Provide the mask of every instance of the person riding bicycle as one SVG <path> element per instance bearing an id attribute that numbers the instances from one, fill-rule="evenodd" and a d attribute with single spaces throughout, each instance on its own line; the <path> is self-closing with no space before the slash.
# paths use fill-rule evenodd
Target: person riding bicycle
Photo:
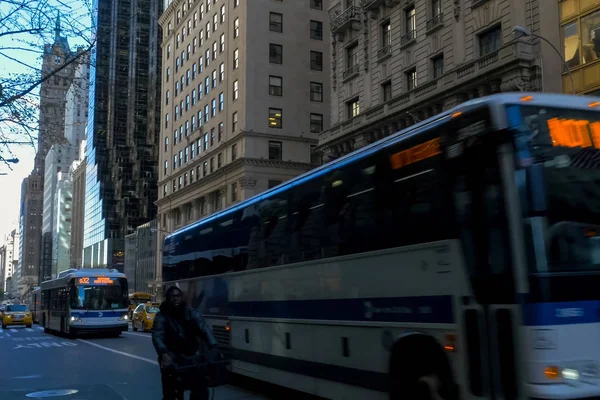
<path id="1" fill-rule="evenodd" d="M 152 341 L 158 356 L 162 382 L 163 400 L 170 400 L 183 399 L 183 388 L 176 369 L 184 364 L 187 360 L 195 360 L 202 352 L 200 339 L 207 345 L 211 352 L 218 352 L 218 344 L 213 335 L 210 327 L 202 315 L 189 307 L 184 300 L 182 290 L 174 286 L 168 289 L 166 293 L 166 300 L 161 304 L 159 313 L 155 316 L 152 333 Z M 208 400 L 208 389 L 205 382 L 201 379 L 194 379 L 195 386 L 191 387 L 191 400 Z"/>

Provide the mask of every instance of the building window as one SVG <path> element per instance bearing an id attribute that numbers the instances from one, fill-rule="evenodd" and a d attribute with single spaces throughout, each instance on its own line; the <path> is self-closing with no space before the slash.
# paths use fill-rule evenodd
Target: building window
<path id="1" fill-rule="evenodd" d="M 193 45 L 192 50 L 193 54 L 196 54 L 197 48 L 197 39 L 195 36 L 193 40 Z"/>
<path id="2" fill-rule="evenodd" d="M 235 132 L 237 130 L 238 118 L 238 113 L 236 112 L 235 111 L 232 115 L 232 132 Z"/>
<path id="3" fill-rule="evenodd" d="M 177 157 L 176 153 L 173 157 L 173 169 L 174 171 L 177 167 Z"/>
<path id="4" fill-rule="evenodd" d="M 492 53 L 496 51 L 501 47 L 502 35 L 501 27 L 497 26 L 479 35 L 479 56 L 481 57 Z"/>
<path id="5" fill-rule="evenodd" d="M 209 94 L 210 92 L 210 79 L 211 78 L 207 77 L 205 79 L 205 94 Z"/>
<path id="6" fill-rule="evenodd" d="M 237 192 L 237 183 L 235 182 L 231 184 L 231 202 L 234 203 L 238 201 Z"/>
<path id="7" fill-rule="evenodd" d="M 217 56 L 218 49 L 217 44 L 217 42 L 213 42 L 212 49 L 212 59 L 215 60 Z"/>
<path id="8" fill-rule="evenodd" d="M 270 11 L 269 18 L 269 30 L 273 32 L 277 32 L 281 33 L 282 31 L 282 25 L 283 15 L 279 13 L 271 12 Z"/>
<path id="9" fill-rule="evenodd" d="M 416 38 L 416 11 L 414 7 L 414 6 L 411 7 L 405 10 L 405 23 L 406 33 L 412 38 Z"/>
<path id="10" fill-rule="evenodd" d="M 176 181 L 174 178 L 172 181 L 172 192 L 175 192 L 177 187 L 176 185 Z"/>
<path id="11" fill-rule="evenodd" d="M 319 133 L 323 131 L 323 116 L 324 115 L 320 114 L 311 113 L 310 116 L 310 132 L 313 133 Z"/>
<path id="12" fill-rule="evenodd" d="M 200 100 L 202 99 L 204 94 L 203 90 L 203 83 L 199 83 L 198 86 L 198 100 Z"/>
<path id="13" fill-rule="evenodd" d="M 310 100 L 316 102 L 323 102 L 323 84 L 321 83 L 315 82 L 311 82 L 310 85 Z"/>
<path id="14" fill-rule="evenodd" d="M 359 52 L 358 44 L 356 44 L 346 49 L 346 69 L 348 69 L 356 65 L 358 65 L 358 50 Z"/>
<path id="15" fill-rule="evenodd" d="M 170 137 L 166 136 L 164 142 L 164 152 L 167 152 L 168 150 L 169 142 L 169 138 Z"/>
<path id="16" fill-rule="evenodd" d="M 169 105 L 170 93 L 167 89 L 165 96 L 165 105 Z"/>
<path id="17" fill-rule="evenodd" d="M 217 30 L 218 28 L 218 16 L 216 13 L 213 17 L 213 32 Z"/>
<path id="18" fill-rule="evenodd" d="M 168 188 L 167 184 L 164 184 L 163 187 L 163 196 L 166 196 L 168 193 Z"/>
<path id="19" fill-rule="evenodd" d="M 269 155 L 269 160 L 277 160 L 281 161 L 282 159 L 282 142 L 278 141 L 269 141 L 268 143 L 269 149 L 268 147 Z"/>
<path id="20" fill-rule="evenodd" d="M 236 18 L 234 21 L 234 27 L 233 34 L 234 38 L 237 38 L 239 35 L 239 18 Z"/>
<path id="21" fill-rule="evenodd" d="M 203 147 L 204 151 L 207 151 L 209 146 L 208 137 L 208 133 L 205 133 L 204 136 L 204 140 Z"/>
<path id="22" fill-rule="evenodd" d="M 359 115 L 360 111 L 359 99 L 358 98 L 356 99 L 348 102 L 347 104 L 347 108 L 348 118 L 352 118 L 355 117 Z"/>
<path id="23" fill-rule="evenodd" d="M 205 52 L 205 65 L 207 68 L 210 64 L 211 54 L 210 49 L 207 49 Z"/>
<path id="24" fill-rule="evenodd" d="M 225 22 L 225 5 L 222 5 L 220 9 L 220 22 L 223 23 Z"/>
<path id="25" fill-rule="evenodd" d="M 195 62 L 192 67 L 192 80 L 195 80 L 197 75 L 197 65 Z"/>
<path id="26" fill-rule="evenodd" d="M 322 40 L 323 38 L 323 26 L 322 22 L 313 20 L 311 20 L 310 23 L 310 38 L 313 39 L 318 40 Z"/>
<path id="27" fill-rule="evenodd" d="M 209 121 L 210 117 L 209 110 L 209 105 L 207 104 L 204 109 L 204 121 L 205 123 Z"/>
<path id="28" fill-rule="evenodd" d="M 193 133 L 196 129 L 196 116 L 194 115 L 192 115 L 191 120 L 191 130 Z"/>
<path id="29" fill-rule="evenodd" d="M 220 53 L 224 52 L 225 48 L 225 35 L 224 33 L 220 35 L 220 45 L 219 49 Z"/>
<path id="30" fill-rule="evenodd" d="M 188 44 L 187 47 L 186 60 L 190 61 L 191 48 L 191 44 Z"/>
<path id="31" fill-rule="evenodd" d="M 188 111 L 189 111 L 190 107 L 190 95 L 186 95 L 186 106 L 185 110 Z"/>
<path id="32" fill-rule="evenodd" d="M 581 64 L 581 58 L 579 48 L 579 41 L 578 22 L 576 21 L 565 25 L 562 28 L 562 35 L 564 43 L 564 57 L 569 67 L 570 68 L 578 66 Z M 589 63 L 588 57 L 583 57 L 585 63 L 587 60 Z M 600 32 L 596 34 L 593 30 L 595 36 L 598 35 L 600 40 Z M 589 57 L 589 59 L 593 59 L 593 57 Z"/>
<path id="33" fill-rule="evenodd" d="M 169 161 L 165 160 L 164 165 L 164 176 L 168 175 L 168 162 Z"/>
<path id="34" fill-rule="evenodd" d="M 236 160 L 237 158 L 237 144 L 233 144 L 231 148 L 231 157 L 232 161 Z"/>
<path id="35" fill-rule="evenodd" d="M 282 45 L 274 44 L 270 43 L 272 44 L 269 44 L 269 62 L 271 63 L 278 64 L 282 64 Z"/>
<path id="36" fill-rule="evenodd" d="M 169 82 L 171 69 L 169 68 L 171 67 L 167 67 L 166 72 L 166 82 Z"/>
<path id="37" fill-rule="evenodd" d="M 218 71 L 214 70 L 212 72 L 212 88 L 216 88 L 217 86 L 217 72 Z"/>
<path id="38" fill-rule="evenodd" d="M 217 156 L 217 169 L 221 168 L 222 166 L 222 153 L 219 153 Z"/>
<path id="39" fill-rule="evenodd" d="M 210 39 L 211 34 L 211 23 L 210 21 L 206 23 L 205 32 L 206 30 L 206 38 L 207 40 Z"/>
<path id="40" fill-rule="evenodd" d="M 198 69 L 199 73 L 202 73 L 204 68 L 203 56 L 201 55 L 199 56 L 198 65 Z"/>
<path id="41" fill-rule="evenodd" d="M 310 8 L 320 10 L 322 10 L 323 4 L 322 5 L 322 0 L 310 0 Z"/>
<path id="42" fill-rule="evenodd" d="M 234 0 L 234 8 L 237 8 L 239 5 L 240 1 L 238 0 Z"/>
<path id="43" fill-rule="evenodd" d="M 323 69 L 323 53 L 321 52 L 315 51 L 311 51 L 310 54 L 310 66 L 311 70 L 322 71 Z"/>
<path id="44" fill-rule="evenodd" d="M 197 100 L 196 89 L 193 89 L 191 95 L 192 102 L 192 106 L 196 104 Z"/>
<path id="45" fill-rule="evenodd" d="M 407 87 L 407 91 L 414 90 L 417 86 L 417 74 L 416 69 L 413 69 L 406 72 Z"/>
<path id="46" fill-rule="evenodd" d="M 219 82 L 223 82 L 225 73 L 225 67 L 224 63 L 221 63 L 219 67 Z"/>
<path id="47" fill-rule="evenodd" d="M 194 178 L 195 172 L 194 174 L 194 169 L 191 169 L 190 172 L 190 184 L 194 182 Z"/>
<path id="48" fill-rule="evenodd" d="M 202 30 L 199 32 L 200 46 L 202 46 L 204 45 L 204 30 Z"/>
<path id="49" fill-rule="evenodd" d="M 442 13 L 442 1 L 440 0 L 431 0 L 431 13 L 433 18 L 440 16 Z"/>
<path id="50" fill-rule="evenodd" d="M 224 122 L 220 122 L 218 126 L 218 141 L 221 142 L 223 138 L 224 128 Z"/>
<path id="51" fill-rule="evenodd" d="M 432 59 L 433 78 L 436 79 L 440 78 L 443 75 L 444 71 L 444 61 L 443 54 Z"/>
<path id="52" fill-rule="evenodd" d="M 191 154 L 190 155 L 191 159 L 194 159 L 195 155 L 195 152 L 196 146 L 194 142 L 192 142 L 190 146 L 191 148 L 191 152 L 190 152 Z"/>
<path id="53" fill-rule="evenodd" d="M 210 160 L 210 172 L 213 173 L 214 171 L 214 157 L 211 157 Z"/>
<path id="54" fill-rule="evenodd" d="M 206 160 L 203 164 L 203 176 L 207 176 L 208 172 L 208 163 Z"/>
<path id="55" fill-rule="evenodd" d="M 211 133 L 210 141 L 210 145 L 213 146 L 214 146 L 215 142 L 215 128 L 211 128 L 210 135 Z"/>
<path id="56" fill-rule="evenodd" d="M 189 147 L 186 147 L 185 150 L 184 158 L 184 162 L 187 163 L 189 160 Z"/>
<path id="57" fill-rule="evenodd" d="M 165 128 L 168 128 L 169 119 L 169 115 L 167 112 L 165 115 Z"/>
<path id="58" fill-rule="evenodd" d="M 233 99 L 234 101 L 238 99 L 239 97 L 239 81 L 237 80 L 236 79 L 233 83 Z"/>
<path id="59" fill-rule="evenodd" d="M 169 59 L 171 54 L 171 47 L 170 43 L 167 47 L 166 58 Z"/>
<path id="60" fill-rule="evenodd" d="M 388 21 L 381 25 L 381 47 L 384 48 L 391 45 L 391 24 L 389 20 Z"/>
<path id="61" fill-rule="evenodd" d="M 387 102 L 387 101 L 391 100 L 392 94 L 392 90 L 391 81 L 389 81 L 382 84 L 381 87 L 382 98 L 383 102 Z"/>
<path id="62" fill-rule="evenodd" d="M 237 69 L 239 66 L 239 49 L 235 49 L 233 53 L 233 69 Z"/>
<path id="63" fill-rule="evenodd" d="M 218 109 L 219 111 L 223 111 L 224 109 L 224 94 L 222 91 L 219 95 L 219 105 Z"/>
<path id="64" fill-rule="evenodd" d="M 282 127 L 282 109 L 276 108 L 269 108 L 269 127 L 274 128 L 281 129 Z"/>
<path id="65" fill-rule="evenodd" d="M 182 180 L 183 182 L 182 176 L 179 176 L 178 179 L 178 189 L 181 189 L 183 187 L 183 183 Z"/>
<path id="66" fill-rule="evenodd" d="M 178 164 L 180 168 L 183 164 L 183 151 L 179 151 L 178 158 Z"/>
<path id="67" fill-rule="evenodd" d="M 196 144 L 198 155 L 200 155 L 202 148 L 202 139 L 198 138 L 200 139 L 197 139 Z"/>
<path id="68" fill-rule="evenodd" d="M 282 77 L 276 76 L 269 76 L 269 94 L 273 96 L 282 96 Z"/>
<path id="69" fill-rule="evenodd" d="M 216 111 L 217 107 L 216 103 L 216 99 L 212 99 L 211 104 L 211 117 L 215 117 L 216 115 Z"/>
<path id="70" fill-rule="evenodd" d="M 185 132 L 186 136 L 189 136 L 190 132 L 190 126 L 189 121 L 186 121 L 185 124 Z"/>

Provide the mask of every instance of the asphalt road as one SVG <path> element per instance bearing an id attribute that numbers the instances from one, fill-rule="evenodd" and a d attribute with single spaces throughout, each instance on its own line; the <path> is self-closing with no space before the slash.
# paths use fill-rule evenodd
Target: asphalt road
<path id="1" fill-rule="evenodd" d="M 160 376 L 155 354 L 149 333 L 124 332 L 120 338 L 86 338 L 73 340 L 44 333 L 41 327 L 35 325 L 31 328 L 18 327 L 0 330 L 0 399 L 7 400 L 38 398 L 47 398 L 51 400 L 158 400 L 162 399 Z M 266 398 L 235 387 L 227 386 L 215 389 L 214 400 L 266 400 Z M 46 391 L 50 392 L 34 394 Z"/>

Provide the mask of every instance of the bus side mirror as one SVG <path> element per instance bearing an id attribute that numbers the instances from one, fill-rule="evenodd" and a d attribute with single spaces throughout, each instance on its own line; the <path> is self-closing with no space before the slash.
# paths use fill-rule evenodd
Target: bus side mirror
<path id="1" fill-rule="evenodd" d="M 529 206 L 529 213 L 541 213 L 547 210 L 547 195 L 544 177 L 544 165 L 540 163 L 531 165 L 526 168 L 527 195 L 527 199 Z"/>

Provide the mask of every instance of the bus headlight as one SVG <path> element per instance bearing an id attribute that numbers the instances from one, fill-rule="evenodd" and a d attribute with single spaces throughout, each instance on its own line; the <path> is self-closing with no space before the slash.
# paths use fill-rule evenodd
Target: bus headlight
<path id="1" fill-rule="evenodd" d="M 126 321 L 128 320 L 128 316 L 129 315 L 125 314 L 123 315 L 118 319 L 121 320 Z"/>
<path id="2" fill-rule="evenodd" d="M 70 318 L 70 322 L 72 323 L 76 322 L 80 322 L 83 320 L 80 318 L 75 316 L 71 316 Z"/>
<path id="3" fill-rule="evenodd" d="M 576 369 L 570 368 L 565 368 L 563 369 L 562 370 L 562 375 L 564 379 L 569 380 L 578 380 L 580 376 L 580 372 Z"/>

